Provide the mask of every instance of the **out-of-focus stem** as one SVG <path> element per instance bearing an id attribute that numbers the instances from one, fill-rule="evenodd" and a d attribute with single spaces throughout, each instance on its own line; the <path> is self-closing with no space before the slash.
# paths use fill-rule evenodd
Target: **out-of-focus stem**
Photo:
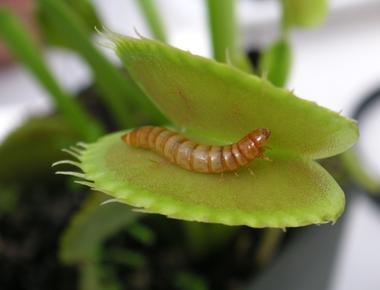
<path id="1" fill-rule="evenodd" d="M 371 176 L 366 172 L 362 166 L 358 156 L 354 149 L 345 152 L 339 156 L 345 169 L 349 174 L 352 179 L 369 193 L 375 196 L 380 197 L 380 182 L 376 180 L 373 176 Z"/>
<path id="2" fill-rule="evenodd" d="M 0 10 L 0 35 L 4 40 L 9 49 L 15 57 L 19 59 L 32 73 L 39 81 L 49 93 L 56 107 L 60 110 L 67 121 L 74 129 L 88 141 L 93 140 L 101 134 L 103 130 L 99 123 L 95 122 L 83 109 L 75 99 L 64 92 L 49 71 L 38 49 L 18 19 L 8 10 L 4 8 Z"/>
<path id="3" fill-rule="evenodd" d="M 270 229 L 265 229 L 258 249 L 255 257 L 255 261 L 260 268 L 264 268 L 265 267 L 271 262 L 275 255 L 277 251 L 279 245 L 281 241 L 284 234 L 284 231 L 280 229 L 276 229 L 268 228 Z"/>
<path id="4" fill-rule="evenodd" d="M 231 52 L 235 52 L 236 48 L 236 37 L 235 14 L 235 0 L 207 0 L 208 6 L 209 23 L 212 41 L 213 49 L 213 55 L 216 60 L 222 62 L 226 62 L 227 59 L 226 54 L 227 51 Z"/>
<path id="5" fill-rule="evenodd" d="M 139 125 L 135 115 L 140 111 L 147 113 L 154 121 L 159 120 L 163 117 L 135 84 L 134 86 L 132 80 L 127 78 L 104 57 L 93 44 L 88 34 L 85 30 L 84 25 L 81 20 L 71 11 L 69 6 L 62 1 L 50 0 L 40 0 L 40 4 L 42 8 L 47 10 L 52 24 L 70 44 L 90 65 L 94 73 L 96 83 L 102 92 L 101 96 L 120 127 L 126 128 Z"/>
<path id="6" fill-rule="evenodd" d="M 167 42 L 167 38 L 163 24 L 156 6 L 154 0 L 136 0 L 139 5 L 144 15 L 150 30 L 154 37 L 154 38 L 163 42 Z"/>
<path id="7" fill-rule="evenodd" d="M 207 0 L 209 24 L 212 42 L 213 54 L 214 59 L 220 62 L 226 62 L 248 73 L 253 73 L 253 68 L 244 52 L 239 49 L 237 42 L 237 30 L 235 12 L 235 0 Z"/>

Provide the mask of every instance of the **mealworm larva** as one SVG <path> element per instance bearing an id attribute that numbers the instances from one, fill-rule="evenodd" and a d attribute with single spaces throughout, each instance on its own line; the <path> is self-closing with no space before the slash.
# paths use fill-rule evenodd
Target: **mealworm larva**
<path id="1" fill-rule="evenodd" d="M 198 144 L 177 133 L 161 127 L 151 126 L 145 126 L 134 130 L 122 136 L 122 140 L 130 146 L 148 149 L 155 151 L 162 155 L 171 162 L 185 169 L 196 172 L 209 173 L 219 173 L 231 171 L 235 171 L 241 167 L 246 165 L 255 158 L 262 157 L 264 152 L 264 147 L 270 135 L 270 130 L 265 128 L 255 129 L 236 143 L 223 146 L 218 146 Z"/>

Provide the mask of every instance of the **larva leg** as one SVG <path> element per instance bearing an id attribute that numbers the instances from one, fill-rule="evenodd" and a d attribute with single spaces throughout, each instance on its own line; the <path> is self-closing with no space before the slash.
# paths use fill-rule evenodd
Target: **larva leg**
<path id="1" fill-rule="evenodd" d="M 150 157 L 149 161 L 150 161 L 157 167 L 159 167 L 164 164 L 166 160 L 164 159 L 159 160 L 151 159 Z"/>
<path id="2" fill-rule="evenodd" d="M 258 155 L 258 159 L 259 158 L 266 161 L 271 162 L 273 162 L 273 159 L 269 157 L 264 155 L 265 154 L 260 154 L 262 155 Z"/>
<path id="3" fill-rule="evenodd" d="M 266 161 L 272 162 L 273 160 L 273 159 L 265 155 L 264 154 L 264 150 L 261 150 L 258 155 L 257 158 L 259 158 Z"/>
<path id="4" fill-rule="evenodd" d="M 263 156 L 260 158 L 266 161 L 273 162 L 273 159 L 267 156 Z"/>
<path id="5" fill-rule="evenodd" d="M 148 160 L 156 164 L 160 164 L 162 162 L 160 161 L 149 158 L 151 159 Z"/>
<path id="6" fill-rule="evenodd" d="M 247 167 L 248 170 L 251 176 L 256 177 L 256 175 L 253 170 L 249 167 Z"/>

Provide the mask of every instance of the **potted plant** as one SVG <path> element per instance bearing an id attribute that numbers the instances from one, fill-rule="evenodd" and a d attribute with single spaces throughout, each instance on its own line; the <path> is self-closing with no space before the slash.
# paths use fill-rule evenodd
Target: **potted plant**
<path id="1" fill-rule="evenodd" d="M 8 206 L 3 208 L 3 221 L 9 231 L 17 223 L 13 213 L 32 204 L 35 210 L 24 215 L 23 221 L 32 213 L 44 220 L 57 214 L 55 229 L 46 233 L 48 244 L 53 251 L 59 251 L 59 261 L 41 250 L 44 258 L 33 256 L 35 265 L 42 268 L 41 261 L 54 265 L 31 287 L 57 289 L 78 285 L 78 289 L 245 289 L 250 285 L 255 289 L 278 289 L 267 277 L 274 275 L 279 281 L 292 258 L 300 263 L 296 266 L 304 268 L 306 254 L 298 255 L 292 253 L 311 253 L 302 246 L 321 240 L 332 252 L 335 236 L 339 234 L 339 223 L 333 227 L 322 226 L 318 231 L 307 229 L 284 232 L 286 228 L 337 221 L 344 208 L 344 194 L 332 177 L 314 160 L 331 156 L 345 151 L 356 141 L 358 134 L 356 124 L 338 114 L 298 98 L 283 88 L 290 68 L 290 48 L 287 38 L 290 28 L 299 25 L 315 25 L 321 21 L 325 13 L 325 1 L 316 1 L 313 10 L 298 1 L 283 1 L 282 34 L 278 41 L 260 54 L 259 65 L 253 66 L 236 44 L 233 0 L 207 1 L 215 61 L 195 56 L 167 45 L 162 27 L 152 1 L 139 1 L 157 40 L 125 37 L 109 31 L 104 32 L 106 44 L 114 50 L 124 65 L 125 71 L 118 70 L 104 58 L 93 45 L 81 18 L 64 1 L 40 0 L 41 11 L 45 11 L 43 31 L 53 31 L 61 44 L 79 53 L 93 69 L 96 94 L 91 88 L 81 99 L 70 98 L 51 76 L 39 53 L 18 22 L 7 10 L 0 10 L 0 32 L 13 53 L 28 67 L 50 93 L 57 108 L 57 115 L 31 121 L 9 136 L 2 146 L 0 156 L 8 157 L 3 176 L 0 181 L 4 185 L 1 193 Z M 129 147 L 119 138 L 131 129 L 146 124 L 165 126 L 185 133 L 188 138 L 204 144 L 223 145 L 235 142 L 249 131 L 257 127 L 269 128 L 272 133 L 266 153 L 272 161 L 254 160 L 250 166 L 252 172 L 246 169 L 221 175 L 190 172 L 168 162 L 153 152 Z M 44 158 L 34 159 L 35 155 L 45 157 L 59 166 L 69 165 L 80 168 L 57 171 L 74 177 L 76 182 L 90 187 L 76 186 L 72 179 L 53 178 Z M 280 249 L 285 251 L 269 271 L 264 271 Z M 8 261 L 12 259 L 9 240 L 4 242 Z M 58 156 L 58 149 L 62 146 L 72 158 Z M 52 203 L 42 209 L 37 206 L 42 199 Z M 318 289 L 325 287 L 326 273 L 320 271 L 323 277 Z M 315 266 L 330 264 L 326 259 L 319 259 Z M 60 282 L 47 284 L 47 274 Z M 34 153 L 24 148 L 32 140 L 38 145 L 29 147 Z M 305 287 L 301 278 L 293 289 Z M 121 130 L 125 130 L 105 135 L 108 130 Z M 29 164 L 34 164 L 33 171 L 28 171 Z M 21 266 L 15 262 L 14 270 Z M 93 107 L 87 105 L 95 100 Z M 19 174 L 22 167 L 26 172 Z M 160 215 L 176 218 L 168 219 Z"/>

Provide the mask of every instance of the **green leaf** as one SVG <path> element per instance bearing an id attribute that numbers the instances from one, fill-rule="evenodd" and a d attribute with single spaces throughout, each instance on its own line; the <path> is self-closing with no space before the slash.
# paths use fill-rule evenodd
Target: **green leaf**
<path id="1" fill-rule="evenodd" d="M 105 249 L 105 253 L 103 255 L 103 260 L 104 260 L 113 264 L 120 264 L 135 268 L 140 268 L 146 265 L 147 260 L 144 255 L 144 254 L 138 251 L 122 248 L 115 248 Z"/>
<path id="2" fill-rule="evenodd" d="M 45 10 L 50 12 L 47 15 L 52 26 L 61 37 L 88 62 L 94 73 L 95 81 L 101 92 L 100 96 L 115 119 L 121 128 L 131 126 L 135 126 L 142 123 L 139 117 L 145 114 L 145 119 L 152 119 L 156 122 L 160 122 L 164 121 L 162 116 L 130 78 L 126 78 L 93 44 L 91 39 L 85 28 L 83 21 L 74 13 L 68 5 L 63 2 L 54 0 L 40 0 L 40 5 Z"/>
<path id="3" fill-rule="evenodd" d="M 83 290 L 121 290 L 124 288 L 120 284 L 117 275 L 113 272 L 112 266 L 94 262 L 95 263 L 91 263 L 81 264 L 80 270 L 81 270 L 78 289 Z"/>
<path id="4" fill-rule="evenodd" d="M 28 120 L 10 134 L 3 142 L 0 146 L 0 183 L 23 185 L 29 187 L 33 184 L 47 184 L 57 180 L 51 169 L 51 163 L 66 156 L 61 149 L 73 144 L 80 137 L 65 121 L 62 117 L 57 116 L 53 117 L 47 117 L 31 119 Z"/>
<path id="5" fill-rule="evenodd" d="M 136 1 L 144 15 L 147 23 L 151 32 L 155 39 L 165 42 L 167 41 L 166 33 L 158 10 L 156 6 L 155 0 L 136 0 Z"/>
<path id="6" fill-rule="evenodd" d="M 119 203 L 112 202 L 101 205 L 109 199 L 107 196 L 99 192 L 92 192 L 82 206 L 82 207 L 73 217 L 61 238 L 59 255 L 61 260 L 66 264 L 72 265 L 77 264 L 80 268 L 80 289 L 85 290 L 101 290 L 105 289 L 114 290 L 123 288 L 119 284 L 114 272 L 106 265 L 102 263 L 103 243 L 114 234 L 126 227 L 136 222 L 138 215 Z"/>
<path id="7" fill-rule="evenodd" d="M 220 62 L 228 63 L 240 69 L 249 73 L 253 73 L 253 68 L 244 52 L 242 52 L 238 46 L 237 33 L 235 5 L 237 1 L 233 0 L 207 0 L 207 7 L 210 32 L 212 43 L 213 55 L 214 59 Z"/>
<path id="8" fill-rule="evenodd" d="M 11 186 L 0 183 L 0 218 L 1 218 L 5 215 L 11 214 L 16 211 L 18 205 L 21 198 L 21 193 L 17 186 L 13 185 L 11 185 Z"/>
<path id="9" fill-rule="evenodd" d="M 132 236 L 138 241 L 143 244 L 147 246 L 151 246 L 155 241 L 155 235 L 153 231 L 148 227 L 142 224 L 138 223 L 134 223 L 127 228 L 127 232 Z"/>
<path id="10" fill-rule="evenodd" d="M 201 277 L 193 273 L 189 272 L 178 272 L 174 280 L 175 289 L 182 290 L 208 290 L 207 284 L 205 280 Z"/>
<path id="11" fill-rule="evenodd" d="M 96 261 L 99 257 L 97 256 L 105 239 L 109 237 L 124 227 L 136 221 L 137 214 L 126 208 L 126 206 L 115 202 L 102 205 L 100 204 L 108 199 L 106 195 L 98 192 L 94 192 L 89 197 L 81 209 L 74 217 L 70 223 L 63 236 L 61 241 L 60 256 L 64 263 L 71 264 Z"/>
<path id="12" fill-rule="evenodd" d="M 252 176 L 246 168 L 241 169 L 237 176 L 232 173 L 222 176 L 190 172 L 168 162 L 154 152 L 129 147 L 121 141 L 121 133 L 116 133 L 102 138 L 84 150 L 80 157 L 82 170 L 86 179 L 94 183 L 89 185 L 100 191 L 106 192 L 120 201 L 134 206 L 143 208 L 146 212 L 159 213 L 172 217 L 186 220 L 219 223 L 230 225 L 247 225 L 253 227 L 288 227 L 305 225 L 313 223 L 323 223 L 336 220 L 343 211 L 344 203 L 344 194 L 329 174 L 315 162 L 294 156 L 286 155 L 271 155 L 273 162 L 259 160 L 252 162 L 250 167 L 256 175 Z"/>
<path id="13" fill-rule="evenodd" d="M 87 31 L 88 34 L 94 34 L 94 27 L 102 27 L 101 22 L 90 0 L 64 0 L 71 8 L 73 12 L 82 20 L 83 24 L 83 28 Z M 61 33 L 57 33 L 57 31 L 54 27 L 54 23 L 51 22 L 51 18 L 49 16 L 50 11 L 45 6 L 38 2 L 37 11 L 37 18 L 39 22 L 40 26 L 40 30 L 42 33 L 44 38 L 49 44 L 67 47 L 71 48 L 70 42 L 64 37 L 63 37 Z"/>
<path id="14" fill-rule="evenodd" d="M 186 243 L 192 255 L 198 258 L 203 255 L 214 253 L 220 250 L 227 245 L 235 235 L 238 229 L 229 227 L 224 225 L 216 224 L 209 224 L 193 222 L 187 222 L 183 224 L 185 230 L 186 238 Z M 204 237 L 207 236 L 207 239 Z"/>
<path id="15" fill-rule="evenodd" d="M 279 87 L 283 87 L 286 83 L 289 74 L 291 63 L 291 50 L 289 45 L 286 40 L 280 40 L 264 51 L 260 58 L 259 66 L 261 74 L 265 76 L 271 83 Z"/>
<path id="16" fill-rule="evenodd" d="M 327 15 L 328 11 L 328 0 L 315 0 L 311 1 L 299 0 L 282 0 L 283 16 L 283 25 L 286 27 L 290 27 L 294 26 L 297 27 L 314 27 L 320 25 L 325 19 Z"/>
<path id="17" fill-rule="evenodd" d="M 354 143 L 358 135 L 356 123 L 313 103 L 298 98 L 288 91 L 274 86 L 266 81 L 233 68 L 150 40 L 140 40 L 110 35 L 115 44 L 115 49 L 131 75 L 164 113 L 188 137 L 206 144 L 223 144 L 234 143 L 254 128 L 260 127 L 269 128 L 272 134 L 268 144 L 272 149 L 265 152 L 274 161 L 254 160 L 249 166 L 254 175 L 246 168 L 223 175 L 190 172 L 170 163 L 154 152 L 129 146 L 121 141 L 122 132 L 105 136 L 95 143 L 83 146 L 76 155 L 83 173 L 63 172 L 86 180 L 84 184 L 115 197 L 118 201 L 140 208 L 146 212 L 157 213 L 184 220 L 219 223 L 229 225 L 247 225 L 253 227 L 291 227 L 335 221 L 344 209 L 344 194 L 332 177 L 312 159 L 330 156 L 344 151 Z"/>
<path id="18" fill-rule="evenodd" d="M 93 140 L 101 134 L 102 130 L 101 125 L 88 115 L 72 96 L 68 95 L 60 86 L 50 72 L 46 65 L 38 48 L 16 16 L 11 13 L 11 11 L 5 8 L 0 8 L 0 35 L 4 40 L 6 44 L 14 56 L 18 58 L 23 65 L 32 72 L 33 75 L 49 93 L 56 106 L 62 113 L 68 123 L 80 134 L 88 140 Z"/>
<path id="19" fill-rule="evenodd" d="M 220 62 L 226 62 L 227 51 L 235 52 L 236 48 L 236 32 L 237 28 L 235 24 L 235 0 L 207 0 L 207 5 L 209 22 L 210 32 L 212 40 L 213 50 L 213 55 L 216 60 Z"/>
<path id="20" fill-rule="evenodd" d="M 235 142 L 255 128 L 269 128 L 272 132 L 270 144 L 273 150 L 292 153 L 315 159 L 333 156 L 346 150 L 353 145 L 358 136 L 358 129 L 355 122 L 325 108 L 319 106 L 312 102 L 300 99 L 287 90 L 276 87 L 264 80 L 220 63 L 188 53 L 152 40 L 140 40 L 124 37 L 111 36 L 115 43 L 117 53 L 133 78 L 152 99 L 161 110 L 175 125 L 189 136 L 199 141 L 205 141 L 202 136 L 206 136 L 215 143 L 226 144 Z"/>

